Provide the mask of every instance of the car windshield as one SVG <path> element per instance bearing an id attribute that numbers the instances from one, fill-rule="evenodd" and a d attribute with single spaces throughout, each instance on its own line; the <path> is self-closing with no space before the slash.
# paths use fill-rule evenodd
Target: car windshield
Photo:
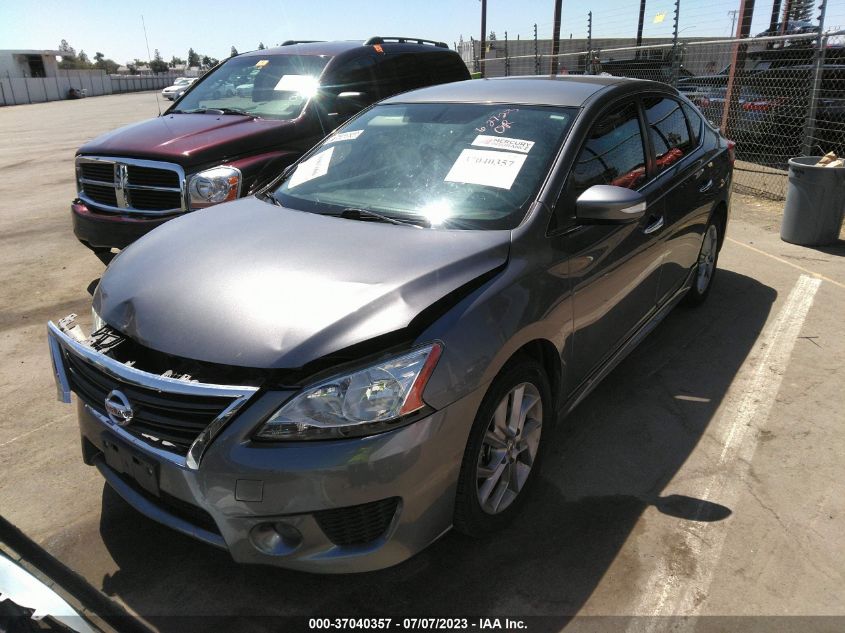
<path id="1" fill-rule="evenodd" d="M 307 101 L 315 92 L 319 84 L 319 77 L 331 56 L 280 55 L 234 57 L 220 66 L 181 99 L 176 107 L 170 112 L 179 113 L 222 110 L 226 112 L 247 113 L 261 118 L 290 119 L 298 117 Z"/>
<path id="2" fill-rule="evenodd" d="M 541 185 L 577 110 L 570 108 L 485 104 L 401 104 L 376 106 L 349 122 L 312 150 L 272 193 L 276 201 L 286 207 L 316 213 L 354 215 L 373 219 L 377 213 L 385 220 L 397 220 L 434 228 L 461 229 L 508 229 L 519 224 Z"/>

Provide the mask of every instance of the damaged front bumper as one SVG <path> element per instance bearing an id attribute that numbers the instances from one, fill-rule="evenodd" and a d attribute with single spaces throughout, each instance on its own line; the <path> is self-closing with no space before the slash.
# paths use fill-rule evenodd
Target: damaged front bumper
<path id="1" fill-rule="evenodd" d="M 377 435 L 352 439 L 269 443 L 252 441 L 253 430 L 297 391 L 204 384 L 152 374 L 126 365 L 96 350 L 70 322 L 48 323 L 48 337 L 59 399 L 70 403 L 72 391 L 77 393 L 84 461 L 97 467 L 109 483 L 128 503 L 150 518 L 213 545 L 227 549 L 237 562 L 266 564 L 317 572 L 353 572 L 374 570 L 396 564 L 418 552 L 450 528 L 458 473 L 466 440 L 483 391 L 479 390 L 447 407 L 409 425 Z M 146 425 L 150 407 L 204 406 L 208 400 L 220 399 L 220 411 L 189 446 L 157 442 Z M 138 410 L 125 421 L 123 404 Z M 96 400 L 110 387 L 106 400 Z"/>

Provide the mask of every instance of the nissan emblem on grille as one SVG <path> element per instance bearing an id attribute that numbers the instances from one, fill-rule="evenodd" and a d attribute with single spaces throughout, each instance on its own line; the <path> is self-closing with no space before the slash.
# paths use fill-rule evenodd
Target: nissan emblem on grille
<path id="1" fill-rule="evenodd" d="M 106 397 L 104 402 L 106 411 L 110 420 L 119 426 L 127 426 L 132 420 L 134 413 L 132 407 L 127 398 L 120 390 L 112 390 Z"/>
<path id="2" fill-rule="evenodd" d="M 129 207 L 128 190 L 128 165 L 121 163 L 114 163 L 114 182 L 116 198 L 118 207 L 125 208 Z"/>

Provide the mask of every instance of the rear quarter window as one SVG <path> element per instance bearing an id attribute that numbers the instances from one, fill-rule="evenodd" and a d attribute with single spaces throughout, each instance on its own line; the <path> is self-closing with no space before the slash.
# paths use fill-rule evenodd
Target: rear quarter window
<path id="1" fill-rule="evenodd" d="M 644 98 L 643 102 L 649 134 L 655 154 L 656 173 L 661 173 L 677 163 L 694 149 L 698 143 L 694 143 L 689 131 L 686 118 L 679 102 L 671 98 L 658 96 Z"/>

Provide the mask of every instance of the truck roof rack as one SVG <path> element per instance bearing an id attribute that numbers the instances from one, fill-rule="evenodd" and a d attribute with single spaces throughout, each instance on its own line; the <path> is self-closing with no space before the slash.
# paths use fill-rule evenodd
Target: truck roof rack
<path id="1" fill-rule="evenodd" d="M 321 40 L 285 40 L 280 46 L 287 46 L 291 45 L 311 43 L 322 42 Z"/>
<path id="2" fill-rule="evenodd" d="M 387 42 L 409 43 L 424 44 L 429 44 L 439 48 L 448 48 L 448 46 L 445 42 L 411 37 L 378 36 L 377 36 L 373 36 L 364 42 L 364 46 L 369 46 L 388 43 Z"/>

